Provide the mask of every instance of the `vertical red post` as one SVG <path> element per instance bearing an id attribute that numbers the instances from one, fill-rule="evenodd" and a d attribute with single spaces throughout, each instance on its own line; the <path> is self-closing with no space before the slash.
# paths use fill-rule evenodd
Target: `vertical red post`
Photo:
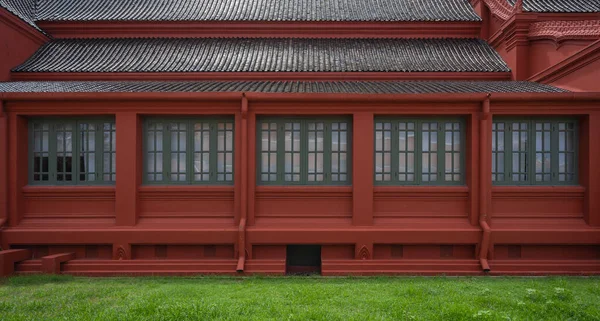
<path id="1" fill-rule="evenodd" d="M 585 209 L 586 213 L 584 213 L 587 223 L 592 226 L 600 226 L 600 198 L 598 197 L 600 194 L 600 169 L 597 164 L 600 164 L 600 141 L 596 138 L 600 137 L 600 112 L 594 112 L 589 115 L 589 119 L 586 127 L 588 132 L 582 134 L 589 138 L 585 140 L 586 146 L 582 146 L 581 150 L 587 150 L 587 175 L 588 175 L 587 180 L 582 180 L 587 182 L 585 200 Z M 584 176 L 586 173 L 582 171 Z"/>
<path id="2" fill-rule="evenodd" d="M 4 110 L 4 102 L 0 100 L 0 229 L 5 224 L 8 219 L 8 146 L 8 127 L 7 116 Z"/>
<path id="3" fill-rule="evenodd" d="M 371 112 L 358 112 L 353 114 L 353 145 L 352 149 L 353 191 L 353 225 L 364 226 L 373 224 L 373 194 L 374 190 L 373 177 L 374 155 L 373 157 L 374 147 L 374 114 Z"/>
<path id="4" fill-rule="evenodd" d="M 480 202 L 480 179 L 479 181 L 480 173 L 480 153 L 478 152 L 480 147 L 480 118 L 478 113 L 472 113 L 469 122 L 470 124 L 467 149 L 468 157 L 467 169 L 465 174 L 467 179 L 467 183 L 469 187 L 470 199 L 470 214 L 469 212 L 470 223 L 475 226 L 479 225 L 478 221 L 480 210 L 479 212 Z"/>
<path id="5" fill-rule="evenodd" d="M 247 141 L 248 150 L 247 151 L 247 175 L 248 181 L 247 204 L 247 225 L 255 225 L 255 201 L 256 179 L 256 115 L 254 112 L 248 111 L 247 127 L 247 137 L 243 138 Z M 249 252 L 252 249 L 248 249 Z"/>
<path id="6" fill-rule="evenodd" d="M 116 173 L 117 177 L 116 182 L 116 226 L 134 226 L 137 220 L 138 202 L 138 188 L 141 183 L 142 168 L 141 164 L 141 131 L 139 118 L 137 114 L 133 112 L 119 112 L 116 116 L 116 134 L 117 146 Z"/>
<path id="7" fill-rule="evenodd" d="M 27 155 L 29 145 L 28 141 L 27 120 L 23 117 L 17 115 L 9 112 L 8 117 L 9 136 L 8 143 L 9 147 L 8 164 L 8 189 L 9 193 L 8 200 L 8 206 L 9 210 L 8 215 L 8 225 L 12 227 L 17 226 L 24 207 L 24 199 L 22 189 L 27 184 L 28 166 L 23 164 L 28 164 Z"/>

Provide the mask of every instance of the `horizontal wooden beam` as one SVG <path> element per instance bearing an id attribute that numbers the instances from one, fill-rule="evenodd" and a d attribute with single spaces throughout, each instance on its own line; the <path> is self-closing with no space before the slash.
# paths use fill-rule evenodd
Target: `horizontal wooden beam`
<path id="1" fill-rule="evenodd" d="M 483 81 L 511 80 L 511 72 L 120 72 L 87 72 L 83 73 L 77 72 L 12 72 L 11 81 L 73 81 L 77 80 L 120 81 L 138 80 L 151 81 L 172 81 L 176 80 L 199 81 L 203 80 L 208 81 L 316 81 L 372 81 L 383 80 L 387 81 L 400 80 L 433 80 L 437 81 L 448 80 Z"/>
<path id="2" fill-rule="evenodd" d="M 246 22 L 227 21 L 217 22 L 188 21 L 184 22 L 154 21 L 150 22 L 138 21 L 42 21 L 37 24 L 45 31 L 56 38 L 92 38 L 173 37 L 179 38 L 186 37 L 273 37 L 349 38 L 478 38 L 481 22 L 464 21 L 450 22 L 318 22 L 313 21 L 297 22 L 270 22 L 266 21 Z"/>

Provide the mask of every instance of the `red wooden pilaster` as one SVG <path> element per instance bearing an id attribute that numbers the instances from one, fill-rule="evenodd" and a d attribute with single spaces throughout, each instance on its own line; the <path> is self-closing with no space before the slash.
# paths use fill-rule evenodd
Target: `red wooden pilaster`
<path id="1" fill-rule="evenodd" d="M 117 157 L 116 161 L 117 165 L 116 172 L 117 177 L 116 184 L 116 226 L 133 226 L 136 224 L 138 211 L 138 189 L 141 182 L 141 175 L 142 171 L 141 160 L 141 134 L 140 121 L 138 115 L 133 112 L 118 112 L 116 115 L 116 139 Z"/>
<path id="2" fill-rule="evenodd" d="M 8 119 L 4 109 L 4 102 L 0 100 L 0 229 L 5 224 L 8 219 L 8 150 Z"/>
<path id="3" fill-rule="evenodd" d="M 256 113 L 249 111 L 247 118 L 247 137 L 243 138 L 247 141 L 248 148 L 247 155 L 248 155 L 247 162 L 248 193 L 247 194 L 247 225 L 255 225 L 255 201 L 256 179 Z M 247 251 L 251 251 L 250 247 Z"/>
<path id="4" fill-rule="evenodd" d="M 352 164 L 353 176 L 352 187 L 353 185 L 353 225 L 373 225 L 373 197 L 374 190 L 373 185 L 373 170 L 374 162 L 373 158 L 374 142 L 374 114 L 371 112 L 358 112 L 353 114 L 353 143 L 352 154 L 353 160 Z"/>
<path id="5" fill-rule="evenodd" d="M 600 112 L 594 112 L 589 115 L 587 127 L 588 133 L 582 133 L 589 138 L 584 142 L 588 145 L 581 148 L 588 151 L 587 168 L 587 179 L 585 201 L 585 211 L 584 215 L 588 224 L 592 226 L 600 226 L 600 166 L 599 168 L 600 160 L 600 131 Z"/>
<path id="6" fill-rule="evenodd" d="M 480 137 L 480 116 L 476 113 L 472 113 L 469 122 L 469 135 L 467 141 L 468 146 L 465 146 L 468 157 L 467 168 L 465 175 L 466 175 L 467 183 L 469 187 L 470 203 L 470 214 L 469 212 L 470 223 L 475 226 L 479 225 L 478 220 L 479 216 L 480 196 L 480 155 L 479 151 Z"/>
<path id="7" fill-rule="evenodd" d="M 8 181 L 8 188 L 9 192 L 8 205 L 9 210 L 8 215 L 8 225 L 13 227 L 18 225 L 24 206 L 24 199 L 22 189 L 27 183 L 27 175 L 28 165 L 27 156 L 28 142 L 27 119 L 10 112 L 8 122 L 8 129 L 9 135 L 8 142 L 9 147 L 8 164 L 9 168 Z"/>

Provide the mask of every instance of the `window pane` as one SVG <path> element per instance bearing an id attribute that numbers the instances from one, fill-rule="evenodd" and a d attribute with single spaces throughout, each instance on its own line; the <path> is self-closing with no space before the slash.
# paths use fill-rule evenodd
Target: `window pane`
<path id="1" fill-rule="evenodd" d="M 261 124 L 261 152 L 262 150 L 261 159 L 261 181 L 270 182 L 276 181 L 277 179 L 277 123 L 271 122 L 266 122 Z"/>
<path id="2" fill-rule="evenodd" d="M 309 122 L 308 125 L 308 182 L 319 182 L 324 180 L 324 132 L 324 123 L 320 122 Z"/>
<path id="3" fill-rule="evenodd" d="M 169 124 L 170 149 L 170 180 L 174 182 L 183 182 L 187 180 L 187 156 L 187 145 L 186 141 L 187 133 L 187 124 L 183 122 L 173 122 Z"/>
<path id="4" fill-rule="evenodd" d="M 458 182 L 461 180 L 461 164 L 460 160 L 461 156 L 461 124 L 458 122 L 450 122 L 445 124 L 445 129 L 444 133 L 445 137 L 445 173 L 444 180 Z"/>
<path id="5" fill-rule="evenodd" d="M 551 128 L 551 122 L 535 122 L 535 137 L 536 141 L 535 146 L 535 182 L 549 182 L 551 179 L 551 148 L 550 144 Z"/>
<path id="6" fill-rule="evenodd" d="M 33 166 L 32 181 L 48 181 L 50 176 L 49 169 L 49 142 L 50 128 L 47 123 L 33 123 L 33 139 L 34 143 L 33 152 Z"/>
<path id="7" fill-rule="evenodd" d="M 527 182 L 529 179 L 528 169 L 529 171 L 528 150 L 528 124 L 525 122 L 513 122 L 512 125 L 512 177 L 511 178 L 513 182 Z"/>
<path id="8" fill-rule="evenodd" d="M 217 128 L 217 181 L 233 182 L 233 143 L 234 136 L 233 127 L 233 123 L 229 122 L 219 122 Z"/>
<path id="9" fill-rule="evenodd" d="M 397 179 L 402 182 L 412 182 L 415 178 L 415 166 L 414 162 L 415 156 L 415 138 L 414 123 L 410 122 L 400 122 L 398 125 L 398 164 L 399 162 L 398 170 L 399 174 Z"/>
<path id="10" fill-rule="evenodd" d="M 423 182 L 434 182 L 438 180 L 438 174 L 437 176 L 438 168 L 437 160 L 438 150 L 438 122 L 422 122 L 422 166 L 421 170 L 422 172 L 421 177 Z"/>
<path id="11" fill-rule="evenodd" d="M 96 136 L 96 126 L 92 123 L 79 123 L 79 162 L 79 180 L 83 182 L 88 181 L 96 181 L 96 165 L 95 161 L 96 157 L 96 148 L 95 144 Z"/>
<path id="12" fill-rule="evenodd" d="M 375 181 L 390 181 L 392 176 L 391 160 L 392 132 L 392 122 L 376 122 L 375 139 Z"/>
<path id="13" fill-rule="evenodd" d="M 163 123 L 150 123 L 147 128 L 146 139 L 147 153 L 146 151 L 147 167 L 147 181 L 162 181 L 164 177 L 162 174 L 163 172 Z M 110 168 L 110 155 L 104 154 L 104 168 Z M 104 142 L 105 146 L 109 145 L 110 137 L 109 133 L 107 133 L 105 127 L 104 136 Z"/>
<path id="14" fill-rule="evenodd" d="M 57 153 L 56 154 L 56 172 L 57 170 L 56 178 L 58 182 L 69 182 L 73 181 L 73 168 L 72 164 L 73 152 L 73 124 L 67 123 L 55 124 Z"/>
<path id="15" fill-rule="evenodd" d="M 194 126 L 194 167 L 193 169 L 194 173 L 193 180 L 199 182 L 206 182 L 210 180 L 210 125 L 207 123 L 195 123 Z"/>
<path id="16" fill-rule="evenodd" d="M 575 171 L 576 167 L 575 160 L 575 148 L 576 144 L 575 137 L 575 126 L 574 122 L 559 122 L 558 131 L 558 180 L 562 183 L 571 183 L 575 182 Z"/>
<path id="17" fill-rule="evenodd" d="M 114 122 L 104 122 L 103 125 L 103 137 L 102 135 L 104 149 L 103 150 L 103 181 L 108 182 L 114 182 L 116 179 L 116 126 Z"/>
<path id="18" fill-rule="evenodd" d="M 332 122 L 331 137 L 331 178 L 332 182 L 347 181 L 347 146 L 348 144 L 347 139 L 348 135 L 347 128 L 348 128 L 347 123 L 343 122 Z"/>

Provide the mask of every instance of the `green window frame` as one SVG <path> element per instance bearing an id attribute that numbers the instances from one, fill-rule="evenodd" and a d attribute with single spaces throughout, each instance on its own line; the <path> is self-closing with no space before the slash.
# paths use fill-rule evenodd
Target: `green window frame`
<path id="1" fill-rule="evenodd" d="M 171 117 L 165 118 L 149 117 L 144 120 L 144 137 L 143 141 L 144 171 L 143 180 L 144 184 L 157 185 L 234 185 L 234 161 L 235 126 L 233 117 L 221 117 L 179 118 Z"/>
<path id="2" fill-rule="evenodd" d="M 350 117 L 335 118 L 289 117 L 267 117 L 257 119 L 257 181 L 259 185 L 351 185 L 352 137 L 352 123 Z"/>
<path id="3" fill-rule="evenodd" d="M 379 185 L 464 185 L 465 167 L 465 121 L 460 118 L 414 118 L 392 117 L 376 117 L 374 129 L 374 184 Z M 445 142 L 442 147 L 438 142 Z"/>
<path id="4" fill-rule="evenodd" d="M 494 185 L 542 185 L 546 186 L 563 185 L 578 185 L 578 177 L 579 124 L 577 119 L 571 118 L 539 118 L 535 117 L 515 118 L 509 118 L 500 117 L 494 119 L 492 125 L 492 181 Z"/>
<path id="5" fill-rule="evenodd" d="M 34 185 L 107 185 L 114 184 L 116 180 L 116 127 L 114 118 L 31 118 L 28 123 L 29 139 L 29 184 Z"/>

